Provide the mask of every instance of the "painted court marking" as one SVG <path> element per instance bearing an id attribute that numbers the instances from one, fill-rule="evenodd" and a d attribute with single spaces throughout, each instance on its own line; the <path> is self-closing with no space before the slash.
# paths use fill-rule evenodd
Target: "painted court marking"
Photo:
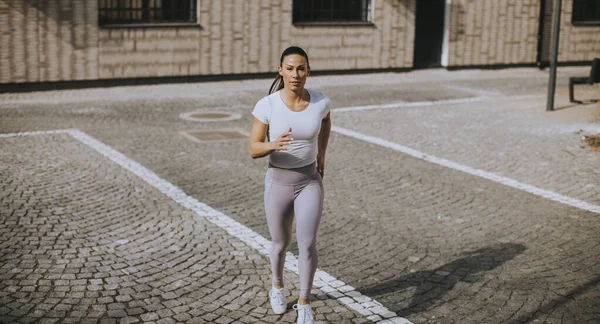
<path id="1" fill-rule="evenodd" d="M 331 111 L 338 112 L 350 112 L 381 109 L 391 109 L 411 107 L 422 107 L 438 105 L 443 105 L 458 104 L 474 102 L 480 102 L 493 100 L 497 101 L 502 100 L 520 100 L 540 98 L 546 96 L 540 95 L 523 95 L 525 96 L 502 97 L 475 97 L 454 99 L 430 101 L 408 102 L 403 102 L 379 105 L 371 105 L 335 108 Z"/>
<path id="2" fill-rule="evenodd" d="M 76 129 L 28 132 L 5 134 L 0 134 L 0 138 L 4 138 L 37 135 L 67 134 L 136 175 L 146 182 L 184 207 L 194 211 L 198 216 L 203 217 L 245 243 L 267 256 L 269 255 L 270 241 L 231 218 L 188 195 L 184 191 L 163 179 L 147 168 L 107 145 Z M 379 323 L 413 324 L 408 320 L 398 316 L 375 300 L 363 295 L 354 288 L 341 281 L 324 271 L 317 269 L 315 276 L 314 285 L 324 292 L 338 300 L 349 308 L 359 313 L 372 321 Z M 296 256 L 289 252 L 286 254 L 285 268 L 299 275 Z"/>
<path id="3" fill-rule="evenodd" d="M 429 162 L 473 175 L 480 177 L 514 188 L 567 205 L 595 213 L 600 214 L 600 206 L 591 204 L 584 201 L 562 195 L 558 193 L 536 187 L 532 185 L 526 184 L 510 178 L 498 175 L 494 173 L 477 169 L 445 159 L 430 155 L 408 147 L 379 138 L 363 134 L 355 131 L 340 127 L 332 126 L 332 131 L 357 139 L 391 149 L 411 156 Z"/>

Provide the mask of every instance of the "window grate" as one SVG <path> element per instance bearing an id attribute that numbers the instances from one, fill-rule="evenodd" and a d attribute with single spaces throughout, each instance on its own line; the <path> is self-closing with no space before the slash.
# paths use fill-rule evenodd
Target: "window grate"
<path id="1" fill-rule="evenodd" d="M 573 6 L 572 23 L 576 25 L 600 25 L 600 0 L 573 0 Z"/>
<path id="2" fill-rule="evenodd" d="M 197 0 L 99 0 L 99 22 L 101 25 L 110 24 L 127 24 L 150 23 L 183 23 L 196 22 L 196 10 Z"/>
<path id="3" fill-rule="evenodd" d="M 370 14 L 372 9 L 370 0 L 293 0 L 293 23 L 314 22 L 366 22 L 370 21 Z"/>

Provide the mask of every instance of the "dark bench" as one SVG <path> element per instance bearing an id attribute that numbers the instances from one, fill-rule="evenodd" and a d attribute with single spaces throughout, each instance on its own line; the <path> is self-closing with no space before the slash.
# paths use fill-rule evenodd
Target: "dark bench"
<path id="1" fill-rule="evenodd" d="M 570 102 L 583 103 L 583 102 L 574 99 L 574 84 L 585 84 L 592 85 L 596 83 L 600 83 L 600 58 L 593 58 L 592 65 L 589 77 L 573 77 L 569 78 L 569 98 Z"/>

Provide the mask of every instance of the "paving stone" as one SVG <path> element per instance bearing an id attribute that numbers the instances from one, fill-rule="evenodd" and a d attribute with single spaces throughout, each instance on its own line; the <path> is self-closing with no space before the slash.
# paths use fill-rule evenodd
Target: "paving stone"
<path id="1" fill-rule="evenodd" d="M 116 324 L 117 322 L 117 320 L 115 319 L 101 319 L 100 322 L 100 324 Z"/>
<path id="2" fill-rule="evenodd" d="M 573 323 L 597 323 L 600 296 L 595 289 L 583 289 L 599 273 L 597 215 L 335 133 L 330 138 L 325 186 L 325 202 L 318 243 L 319 267 L 364 295 L 380 303 L 414 322 L 477 323 L 493 317 L 495 323 L 537 321 Z M 100 323 L 111 311 L 121 319 L 147 315 L 146 311 L 164 314 L 151 321 L 176 322 L 190 316 L 189 322 L 295 322 L 294 312 L 279 317 L 269 313 L 265 290 L 270 284 L 267 258 L 168 198 L 132 174 L 67 135 L 61 134 L 0 139 L 0 247 L 0 312 L 24 322 L 60 319 L 65 321 Z M 580 136 L 598 127 L 583 120 L 587 105 L 546 114 L 541 99 L 508 99 L 504 96 L 546 93 L 546 72 L 526 69 L 489 72 L 442 73 L 435 71 L 369 76 L 311 78 L 311 86 L 328 94 L 336 107 L 492 96 L 486 101 L 449 103 L 331 114 L 334 125 L 354 130 L 594 204 L 600 203 L 598 154 L 581 147 Z M 135 160 L 189 194 L 269 239 L 262 206 L 265 160 L 250 160 L 245 141 L 196 144 L 177 133 L 195 127 L 249 129 L 252 119 L 249 108 L 264 94 L 264 80 L 228 83 L 227 89 L 216 83 L 127 88 L 127 97 L 108 95 L 110 89 L 0 95 L 0 127 L 3 133 L 45 129 L 78 128 Z M 315 289 L 313 303 L 319 320 L 358 323 L 369 319 L 341 304 L 337 297 Z M 218 109 L 242 114 L 240 120 L 207 125 L 181 121 L 178 114 L 200 108 L 208 112 Z M 294 297 L 298 294 L 296 274 L 284 272 Z M 186 98 L 185 94 L 208 94 L 201 100 Z M 565 89 L 567 78 L 561 77 L 558 88 Z M 559 94 L 557 104 L 565 104 L 564 94 Z M 289 249 L 297 254 L 294 240 Z M 565 69 L 575 76 L 580 70 Z"/>

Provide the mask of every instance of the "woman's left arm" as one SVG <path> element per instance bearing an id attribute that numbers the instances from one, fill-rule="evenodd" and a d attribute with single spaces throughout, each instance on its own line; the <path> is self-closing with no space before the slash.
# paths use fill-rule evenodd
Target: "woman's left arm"
<path id="1" fill-rule="evenodd" d="M 321 175 L 321 177 L 324 177 L 325 162 L 325 158 L 328 141 L 331 129 L 331 124 L 330 111 L 327 115 L 322 121 L 321 128 L 318 137 L 318 146 L 317 167 L 318 171 Z"/>

